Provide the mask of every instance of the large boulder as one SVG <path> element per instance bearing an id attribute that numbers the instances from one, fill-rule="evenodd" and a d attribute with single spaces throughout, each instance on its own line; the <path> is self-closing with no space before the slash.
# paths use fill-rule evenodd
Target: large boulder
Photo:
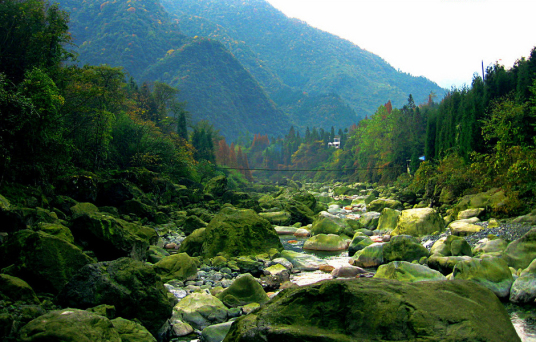
<path id="1" fill-rule="evenodd" d="M 508 246 L 508 242 L 500 238 L 490 239 L 486 238 L 481 240 L 477 243 L 473 249 L 473 254 L 476 256 L 486 254 L 490 255 L 501 256 L 502 254 Z"/>
<path id="2" fill-rule="evenodd" d="M 287 250 L 281 251 L 281 257 L 286 259 L 292 264 L 293 268 L 302 271 L 314 271 L 319 270 L 321 266 L 327 265 L 326 261 L 317 257 L 313 255 L 301 253 L 293 251 Z"/>
<path id="3" fill-rule="evenodd" d="M 22 279 L 5 274 L 0 274 L 0 300 L 12 302 L 19 302 L 17 301 L 25 302 L 31 304 L 39 304 L 40 302 L 36 295 L 34 291 L 29 285 L 29 284 Z"/>
<path id="4" fill-rule="evenodd" d="M 348 250 L 348 256 L 352 257 L 357 252 L 374 243 L 374 241 L 369 237 L 365 235 L 361 234 L 356 234 L 353 238 L 349 245 Z"/>
<path id="5" fill-rule="evenodd" d="M 384 263 L 384 258 L 383 253 L 386 243 L 374 243 L 357 252 L 350 260 L 351 264 L 355 266 L 368 268 L 373 267 L 377 267 Z"/>
<path id="6" fill-rule="evenodd" d="M 268 252 L 273 248 L 280 250 L 284 249 L 277 233 L 269 222 L 261 217 L 254 211 L 250 209 L 237 209 L 230 207 L 226 207 L 219 212 L 211 221 L 206 228 L 204 234 L 204 241 L 202 249 L 202 256 L 210 258 L 220 255 L 230 257 L 244 255 L 255 255 Z"/>
<path id="7" fill-rule="evenodd" d="M 57 310 L 49 312 L 31 321 L 20 330 L 20 341 L 28 342 L 49 341 L 66 341 L 89 342 L 121 342 L 122 340 L 117 330 L 109 319 L 105 317 L 92 312 L 82 310 L 67 308 L 68 309 Z"/>
<path id="8" fill-rule="evenodd" d="M 472 257 L 473 255 L 471 247 L 466 240 L 459 236 L 449 235 L 449 236 L 441 238 L 435 242 L 430 250 L 431 254 L 439 254 L 443 256 L 464 256 L 464 255 Z"/>
<path id="9" fill-rule="evenodd" d="M 374 230 L 376 229 L 379 223 L 379 220 L 381 216 L 380 212 L 373 211 L 369 211 L 362 214 L 358 221 L 358 225 L 363 228 Z"/>
<path id="10" fill-rule="evenodd" d="M 440 254 L 434 254 L 429 257 L 427 261 L 427 265 L 431 268 L 440 272 L 445 275 L 447 275 L 453 272 L 453 270 L 457 263 L 464 261 L 471 260 L 471 257 L 467 256 L 444 256 Z"/>
<path id="11" fill-rule="evenodd" d="M 82 268 L 78 272 L 63 289 L 58 298 L 60 304 L 67 307 L 73 307 L 84 309 L 103 304 L 114 305 L 117 311 L 117 315 L 129 319 L 138 319 L 155 337 L 158 331 L 171 315 L 174 303 L 168 297 L 168 293 L 161 280 L 152 267 L 142 262 L 129 258 L 121 258 L 113 261 L 90 264 Z"/>
<path id="12" fill-rule="evenodd" d="M 329 215 L 324 216 L 320 216 L 317 220 L 315 220 L 312 225 L 311 232 L 313 235 L 320 234 L 336 234 L 338 235 L 343 233 L 347 225 L 347 223 L 342 219 L 335 216 Z"/>
<path id="13" fill-rule="evenodd" d="M 179 253 L 165 257 L 158 262 L 153 266 L 155 271 L 161 278 L 163 282 L 168 282 L 172 280 L 177 280 L 182 281 L 195 279 L 197 275 L 198 260 L 189 256 L 187 253 Z"/>
<path id="14" fill-rule="evenodd" d="M 203 292 L 195 292 L 182 299 L 173 309 L 172 321 L 178 321 L 190 324 L 193 328 L 201 330 L 211 325 L 225 322 L 228 318 L 228 313 L 229 309 L 216 297 Z"/>
<path id="15" fill-rule="evenodd" d="M 509 266 L 510 266 L 517 270 L 527 268 L 530 264 L 536 257 L 536 228 L 533 228 L 520 238 L 510 243 L 505 250 L 503 254 L 505 259 Z"/>
<path id="16" fill-rule="evenodd" d="M 446 280 L 445 276 L 439 272 L 423 265 L 402 261 L 395 261 L 384 265 L 381 265 L 374 276 L 374 278 L 390 279 L 405 282 L 434 281 L 435 280 Z"/>
<path id="17" fill-rule="evenodd" d="M 381 198 L 379 199 L 374 200 L 367 205 L 367 211 L 372 211 L 381 213 L 384 208 L 389 208 L 395 210 L 402 210 L 404 207 L 402 203 L 400 201 L 391 199 L 390 199 Z"/>
<path id="18" fill-rule="evenodd" d="M 479 232 L 484 229 L 484 227 L 464 221 L 460 220 L 449 223 L 449 228 L 451 229 L 452 235 L 459 236 L 469 236 Z"/>
<path id="19" fill-rule="evenodd" d="M 123 317 L 118 317 L 111 320 L 114 327 L 119 334 L 122 342 L 155 342 L 157 341 L 149 331 L 142 325 L 136 322 L 122 318 Z"/>
<path id="20" fill-rule="evenodd" d="M 332 234 L 319 234 L 310 238 L 304 243 L 303 248 L 305 250 L 330 251 L 342 251 L 347 249 L 348 245 L 348 241 L 344 238 L 338 235 Z"/>
<path id="21" fill-rule="evenodd" d="M 377 229 L 380 230 L 394 230 L 396 227 L 398 219 L 401 214 L 401 211 L 393 209 L 388 208 L 384 208 L 381 213 L 380 217 L 379 218 Z"/>
<path id="22" fill-rule="evenodd" d="M 94 262 L 92 258 L 83 253 L 81 249 L 74 245 L 62 239 L 40 231 L 22 230 L 11 235 L 6 243 L 0 246 L 0 268 L 3 268 L 2 272 L 23 279 L 37 292 L 45 292 L 57 294 L 77 271 L 85 265 Z"/>
<path id="23" fill-rule="evenodd" d="M 440 281 L 405 283 L 390 280 L 361 278 L 353 280 L 331 280 L 305 286 L 286 289 L 258 310 L 237 320 L 232 326 L 223 342 L 252 341 L 363 341 L 482 341 L 499 342 L 520 340 L 501 302 L 487 289 L 471 282 L 461 281 Z"/>
<path id="24" fill-rule="evenodd" d="M 74 220 L 71 230 L 74 236 L 76 241 L 86 248 L 93 250 L 98 259 L 103 261 L 116 259 L 122 257 L 129 257 L 139 260 L 144 260 L 150 244 L 155 243 L 157 239 L 157 235 L 154 229 L 121 220 L 107 214 L 96 212 L 85 214 Z"/>
<path id="25" fill-rule="evenodd" d="M 495 293 L 500 298 L 505 298 L 509 296 L 510 290 L 513 283 L 513 279 L 512 274 L 507 264 L 503 259 L 495 257 L 486 257 L 482 259 L 474 258 L 458 262 L 453 269 L 453 278 L 458 279 L 469 280 L 480 284 L 486 287 Z"/>
<path id="26" fill-rule="evenodd" d="M 42 222 L 37 224 L 36 229 L 53 236 L 57 237 L 66 241 L 70 243 L 74 243 L 74 238 L 69 228 L 61 224 L 55 223 L 44 223 Z"/>
<path id="27" fill-rule="evenodd" d="M 246 305 L 252 303 L 256 303 L 263 304 L 267 302 L 269 298 L 260 284 L 251 274 L 247 273 L 236 278 L 232 284 L 217 296 L 227 307 L 234 307 Z"/>
<path id="28" fill-rule="evenodd" d="M 285 211 L 275 211 L 271 212 L 263 212 L 259 213 L 259 215 L 270 222 L 270 224 L 283 226 L 292 224 L 291 223 L 291 215 L 289 212 Z"/>
<path id="29" fill-rule="evenodd" d="M 290 220 L 290 224 L 300 223 L 304 225 L 311 224 L 314 218 L 314 211 L 307 206 L 307 205 L 302 202 L 292 199 L 283 202 L 283 207 L 286 212 L 290 213 L 291 217 Z"/>
<path id="30" fill-rule="evenodd" d="M 197 257 L 202 255 L 203 251 L 203 246 L 205 239 L 205 234 L 206 228 L 199 228 L 191 233 L 190 235 L 183 240 L 179 248 L 179 253 L 185 253 L 193 257 Z"/>
<path id="31" fill-rule="evenodd" d="M 385 262 L 397 261 L 410 261 L 419 260 L 423 257 L 428 257 L 430 253 L 427 249 L 418 242 L 416 238 L 408 235 L 399 235 L 391 238 L 390 242 L 386 244 L 383 250 L 383 256 Z"/>
<path id="32" fill-rule="evenodd" d="M 511 302 L 525 304 L 529 303 L 533 303 L 536 298 L 536 261 L 532 261 L 529 267 L 522 271 L 518 278 L 514 282 L 511 288 L 510 294 L 509 298 Z"/>
<path id="33" fill-rule="evenodd" d="M 392 233 L 392 235 L 403 235 L 401 234 L 411 235 L 416 237 L 428 235 L 435 233 L 445 231 L 444 222 L 440 215 L 432 208 L 419 208 L 413 209 L 403 210 L 398 220 L 396 228 Z"/>
<path id="34" fill-rule="evenodd" d="M 214 196 L 215 197 L 222 197 L 227 190 L 227 186 L 228 182 L 226 177 L 224 176 L 218 176 L 209 180 L 205 187 L 204 192 L 208 193 Z"/>

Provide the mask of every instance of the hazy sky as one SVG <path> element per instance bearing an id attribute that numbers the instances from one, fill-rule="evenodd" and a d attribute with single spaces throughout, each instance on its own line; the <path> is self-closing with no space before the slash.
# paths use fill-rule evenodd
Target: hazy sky
<path id="1" fill-rule="evenodd" d="M 310 25 L 348 40 L 365 49 L 381 57 L 394 67 L 415 76 L 423 76 L 449 89 L 454 85 L 459 87 L 465 84 L 470 85 L 474 72 L 481 74 L 482 60 L 485 67 L 493 64 L 497 61 L 509 69 L 520 57 L 528 57 L 532 48 L 536 45 L 536 0 L 266 0 L 289 17 L 301 19 Z"/>

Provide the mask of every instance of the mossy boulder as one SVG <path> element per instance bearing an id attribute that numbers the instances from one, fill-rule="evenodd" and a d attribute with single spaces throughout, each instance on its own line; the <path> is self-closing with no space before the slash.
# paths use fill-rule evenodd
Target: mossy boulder
<path id="1" fill-rule="evenodd" d="M 40 231 L 22 230 L 11 235 L 6 243 L 0 246 L 0 268 L 3 268 L 2 272 L 22 279 L 27 282 L 36 292 L 45 292 L 57 294 L 75 273 L 85 265 L 94 262 L 92 258 L 83 253 L 81 249 L 74 245 L 64 240 Z"/>
<path id="2" fill-rule="evenodd" d="M 315 220 L 312 225 L 311 232 L 313 235 L 322 234 L 338 234 L 336 235 L 342 234 L 345 230 L 347 226 L 346 221 L 342 219 L 335 216 L 329 215 L 324 216 L 320 216 L 317 220 Z"/>
<path id="3" fill-rule="evenodd" d="M 205 192 L 212 195 L 216 197 L 222 197 L 227 190 L 227 186 L 228 182 L 226 177 L 224 176 L 218 176 L 209 180 L 204 189 L 204 193 Z"/>
<path id="4" fill-rule="evenodd" d="M 157 341 L 149 331 L 142 325 L 136 322 L 122 318 L 123 317 L 119 317 L 111 320 L 113 326 L 119 334 L 122 342 L 155 342 Z"/>
<path id="5" fill-rule="evenodd" d="M 4 203 L 3 208 L 0 208 L 0 222 L 2 222 L 0 229 L 0 231 L 9 233 L 18 231 L 27 228 L 27 227 L 20 212 L 12 208 L 7 199 L 4 198 L 6 202 Z"/>
<path id="6" fill-rule="evenodd" d="M 329 280 L 310 285 L 286 289 L 258 310 L 237 320 L 232 326 L 224 341 L 229 342 L 265 340 L 272 341 L 423 341 L 520 341 L 507 313 L 502 304 L 492 292 L 477 284 L 464 281 L 438 281 L 407 283 L 382 279 L 361 279 L 348 280 Z"/>
<path id="7" fill-rule="evenodd" d="M 191 215 L 186 217 L 182 224 L 182 228 L 183 232 L 187 235 L 189 235 L 195 230 L 201 228 L 205 228 L 207 225 L 207 223 L 198 217 L 194 215 Z"/>
<path id="8" fill-rule="evenodd" d="M 131 199 L 133 200 L 128 200 L 123 203 L 118 209 L 121 214 L 134 216 L 138 218 L 144 218 L 153 219 L 155 215 L 155 211 L 154 208 L 144 203 L 138 199 Z"/>
<path id="9" fill-rule="evenodd" d="M 390 242 L 385 245 L 383 249 L 383 257 L 385 262 L 400 261 L 410 261 L 419 260 L 423 257 L 428 257 L 430 254 L 428 250 L 423 246 L 419 242 L 416 238 L 408 235 L 399 235 L 391 238 Z"/>
<path id="10" fill-rule="evenodd" d="M 261 217 L 254 211 L 250 209 L 238 209 L 230 207 L 226 207 L 221 210 L 211 221 L 206 228 L 204 234 L 204 241 L 201 254 L 205 257 L 210 258 L 220 255 L 228 257 L 244 255 L 254 255 L 268 252 L 273 248 L 281 251 L 283 247 L 276 232 L 270 223 Z"/>
<path id="11" fill-rule="evenodd" d="M 173 309 L 173 313 L 172 320 L 178 320 L 190 324 L 193 328 L 201 330 L 211 325 L 225 322 L 228 318 L 228 308 L 216 297 L 206 293 L 200 292 L 195 292 L 182 299 Z"/>
<path id="12" fill-rule="evenodd" d="M 22 279 L 5 274 L 0 274 L 0 300 L 12 302 L 24 302 L 30 304 L 39 304 L 40 302 L 35 293 L 28 283 L 23 280 Z"/>
<path id="13" fill-rule="evenodd" d="M 374 243 L 374 241 L 369 237 L 363 234 L 356 234 L 353 238 L 349 245 L 348 250 L 348 256 L 353 256 L 357 252 Z"/>
<path id="14" fill-rule="evenodd" d="M 396 228 L 392 233 L 392 235 L 401 235 L 403 234 L 418 237 L 428 235 L 439 232 L 443 232 L 445 228 L 443 219 L 433 208 L 418 208 L 414 209 L 403 210 L 398 220 Z"/>
<path id="15" fill-rule="evenodd" d="M 358 226 L 362 228 L 367 228 L 365 229 L 373 230 L 377 229 L 377 228 L 381 214 L 382 213 L 374 211 L 370 211 L 362 214 L 358 221 Z"/>
<path id="16" fill-rule="evenodd" d="M 262 212 L 258 214 L 264 219 L 268 220 L 271 224 L 276 225 L 284 226 L 292 224 L 291 223 L 291 215 L 289 212 L 285 211 L 276 211 L 272 212 Z"/>
<path id="17" fill-rule="evenodd" d="M 521 272 L 519 276 L 514 282 L 511 288 L 509 298 L 510 302 L 524 304 L 533 303 L 536 298 L 536 260 L 534 260 L 529 266 Z"/>
<path id="18" fill-rule="evenodd" d="M 88 311 L 69 308 L 58 310 L 49 312 L 31 321 L 20 330 L 20 341 L 28 342 L 47 341 L 66 341 L 89 342 L 121 342 L 122 340 L 118 332 L 110 320 L 105 317 Z"/>
<path id="19" fill-rule="evenodd" d="M 247 273 L 236 278 L 232 284 L 217 296 L 227 307 L 237 307 L 252 303 L 256 303 L 263 304 L 268 302 L 269 298 L 260 284 L 251 274 Z"/>
<path id="20" fill-rule="evenodd" d="M 467 256 L 472 257 L 473 255 L 471 247 L 466 240 L 459 236 L 449 235 L 449 236 L 441 238 L 435 242 L 431 248 L 431 254 L 439 254 L 445 256 Z"/>
<path id="21" fill-rule="evenodd" d="M 508 242 L 500 238 L 492 239 L 485 238 L 481 240 L 477 243 L 473 249 L 473 255 L 477 256 L 485 254 L 490 255 L 501 256 L 508 246 Z"/>
<path id="22" fill-rule="evenodd" d="M 252 209 L 258 213 L 262 211 L 258 201 L 254 199 L 248 194 L 244 192 L 240 192 L 229 190 L 224 193 L 222 197 L 222 202 L 231 204 L 235 207 L 245 209 Z"/>
<path id="23" fill-rule="evenodd" d="M 368 268 L 371 267 L 377 267 L 384 263 L 383 251 L 386 244 L 384 243 L 374 243 L 357 252 L 354 255 L 350 260 L 351 264 L 355 266 Z"/>
<path id="24" fill-rule="evenodd" d="M 201 339 L 204 342 L 221 342 L 225 337 L 229 331 L 233 322 L 229 321 L 224 323 L 216 324 L 210 326 L 202 330 Z"/>
<path id="25" fill-rule="evenodd" d="M 297 201 L 293 199 L 283 202 L 283 207 L 285 211 L 289 213 L 291 217 L 290 220 L 290 224 L 301 223 L 305 225 L 312 223 L 315 215 L 314 211 L 307 206 L 307 205 L 302 202 Z"/>
<path id="26" fill-rule="evenodd" d="M 447 275 L 453 272 L 453 270 L 457 263 L 464 261 L 471 260 L 471 257 L 467 256 L 443 256 L 440 254 L 432 254 L 427 260 L 427 265 L 431 268 L 437 270 L 443 274 Z"/>
<path id="27" fill-rule="evenodd" d="M 400 210 L 404 209 L 404 207 L 400 201 L 391 199 L 382 198 L 374 200 L 367 205 L 367 211 L 372 211 L 381 213 L 384 208 L 389 208 L 395 210 Z"/>
<path id="28" fill-rule="evenodd" d="M 38 223 L 35 229 L 64 240 L 70 243 L 74 243 L 74 238 L 69 228 L 61 224 L 47 223 Z"/>
<path id="29" fill-rule="evenodd" d="M 197 275 L 198 260 L 189 256 L 185 253 L 179 253 L 165 257 L 158 262 L 153 266 L 155 271 L 161 278 L 163 282 L 168 282 L 172 280 L 177 280 L 182 281 L 195 279 Z"/>
<path id="30" fill-rule="evenodd" d="M 170 255 L 167 250 L 161 247 L 154 245 L 150 245 L 147 254 L 147 261 L 154 264 L 158 262 L 164 258 Z"/>
<path id="31" fill-rule="evenodd" d="M 523 269 L 527 268 L 534 259 L 536 259 L 536 228 L 533 228 L 520 238 L 510 243 L 505 250 L 503 254 L 505 260 L 508 264 L 510 266 L 517 270 L 518 269 Z"/>
<path id="32" fill-rule="evenodd" d="M 474 281 L 486 287 L 492 291 L 500 298 L 505 298 L 509 296 L 510 290 L 513 283 L 513 277 L 508 265 L 503 259 L 496 257 L 486 257 L 482 259 L 474 258 L 458 262 L 453 269 L 453 278 Z"/>
<path id="33" fill-rule="evenodd" d="M 327 265 L 326 261 L 317 257 L 313 255 L 301 253 L 293 251 L 287 250 L 281 251 L 281 257 L 289 261 L 292 265 L 294 269 L 302 271 L 315 271 L 319 269 L 322 265 Z"/>
<path id="34" fill-rule="evenodd" d="M 452 235 L 459 236 L 469 236 L 479 232 L 484 229 L 484 227 L 464 221 L 458 220 L 450 223 L 449 226 L 450 230 L 451 228 Z"/>
<path id="35" fill-rule="evenodd" d="M 398 219 L 401 214 L 401 211 L 393 209 L 388 208 L 384 208 L 381 213 L 378 223 L 377 228 L 379 230 L 394 230 L 396 227 Z"/>
<path id="36" fill-rule="evenodd" d="M 115 305 L 118 316 L 128 319 L 138 319 L 155 337 L 158 331 L 171 315 L 174 303 L 168 297 L 168 292 L 165 288 L 161 279 L 150 265 L 130 258 L 121 258 L 113 261 L 90 264 L 80 269 L 71 279 L 58 296 L 59 303 L 64 306 L 84 309 L 103 304 Z"/>
<path id="37" fill-rule="evenodd" d="M 71 229 L 76 241 L 86 248 L 93 250 L 99 260 L 111 260 L 126 256 L 139 260 L 145 260 L 148 247 L 151 243 L 155 243 L 157 239 L 157 235 L 154 229 L 142 226 L 138 224 L 124 221 L 107 214 L 97 212 L 83 215 L 74 220 Z"/>
<path id="38" fill-rule="evenodd" d="M 346 250 L 348 246 L 348 243 L 346 239 L 338 235 L 332 234 L 318 234 L 306 240 L 303 246 L 303 250 L 331 251 L 339 251 Z"/>
<path id="39" fill-rule="evenodd" d="M 99 210 L 97 206 L 91 203 L 87 202 L 82 202 L 84 203 L 77 203 L 73 206 L 70 209 L 71 219 L 75 219 L 86 214 L 90 214 L 98 212 Z"/>
<path id="40" fill-rule="evenodd" d="M 203 252 L 203 245 L 205 241 L 205 234 L 206 228 L 201 228 L 194 231 L 184 240 L 182 242 L 179 248 L 179 253 L 186 253 L 193 257 L 202 256 Z"/>
<path id="41" fill-rule="evenodd" d="M 374 276 L 374 278 L 388 279 L 406 282 L 433 281 L 446 280 L 445 276 L 439 272 L 423 265 L 412 263 L 405 261 L 395 261 L 384 265 L 381 265 Z"/>

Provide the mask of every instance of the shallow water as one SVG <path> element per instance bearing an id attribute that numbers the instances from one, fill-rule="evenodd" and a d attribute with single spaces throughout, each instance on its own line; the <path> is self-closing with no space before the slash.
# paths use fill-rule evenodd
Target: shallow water
<path id="1" fill-rule="evenodd" d="M 536 307 L 528 305 L 526 306 L 521 306 L 510 303 L 504 305 L 518 334 L 523 342 L 536 342 Z"/>

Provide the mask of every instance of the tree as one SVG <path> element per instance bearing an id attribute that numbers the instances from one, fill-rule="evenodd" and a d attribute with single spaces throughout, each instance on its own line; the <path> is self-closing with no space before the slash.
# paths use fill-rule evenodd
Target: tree
<path id="1" fill-rule="evenodd" d="M 200 160 L 205 160 L 211 163 L 215 163 L 215 158 L 214 143 L 213 139 L 218 138 L 219 132 L 207 121 L 203 120 L 194 125 L 192 134 L 191 139 L 192 144 L 195 149 L 194 158 L 199 161 Z"/>

